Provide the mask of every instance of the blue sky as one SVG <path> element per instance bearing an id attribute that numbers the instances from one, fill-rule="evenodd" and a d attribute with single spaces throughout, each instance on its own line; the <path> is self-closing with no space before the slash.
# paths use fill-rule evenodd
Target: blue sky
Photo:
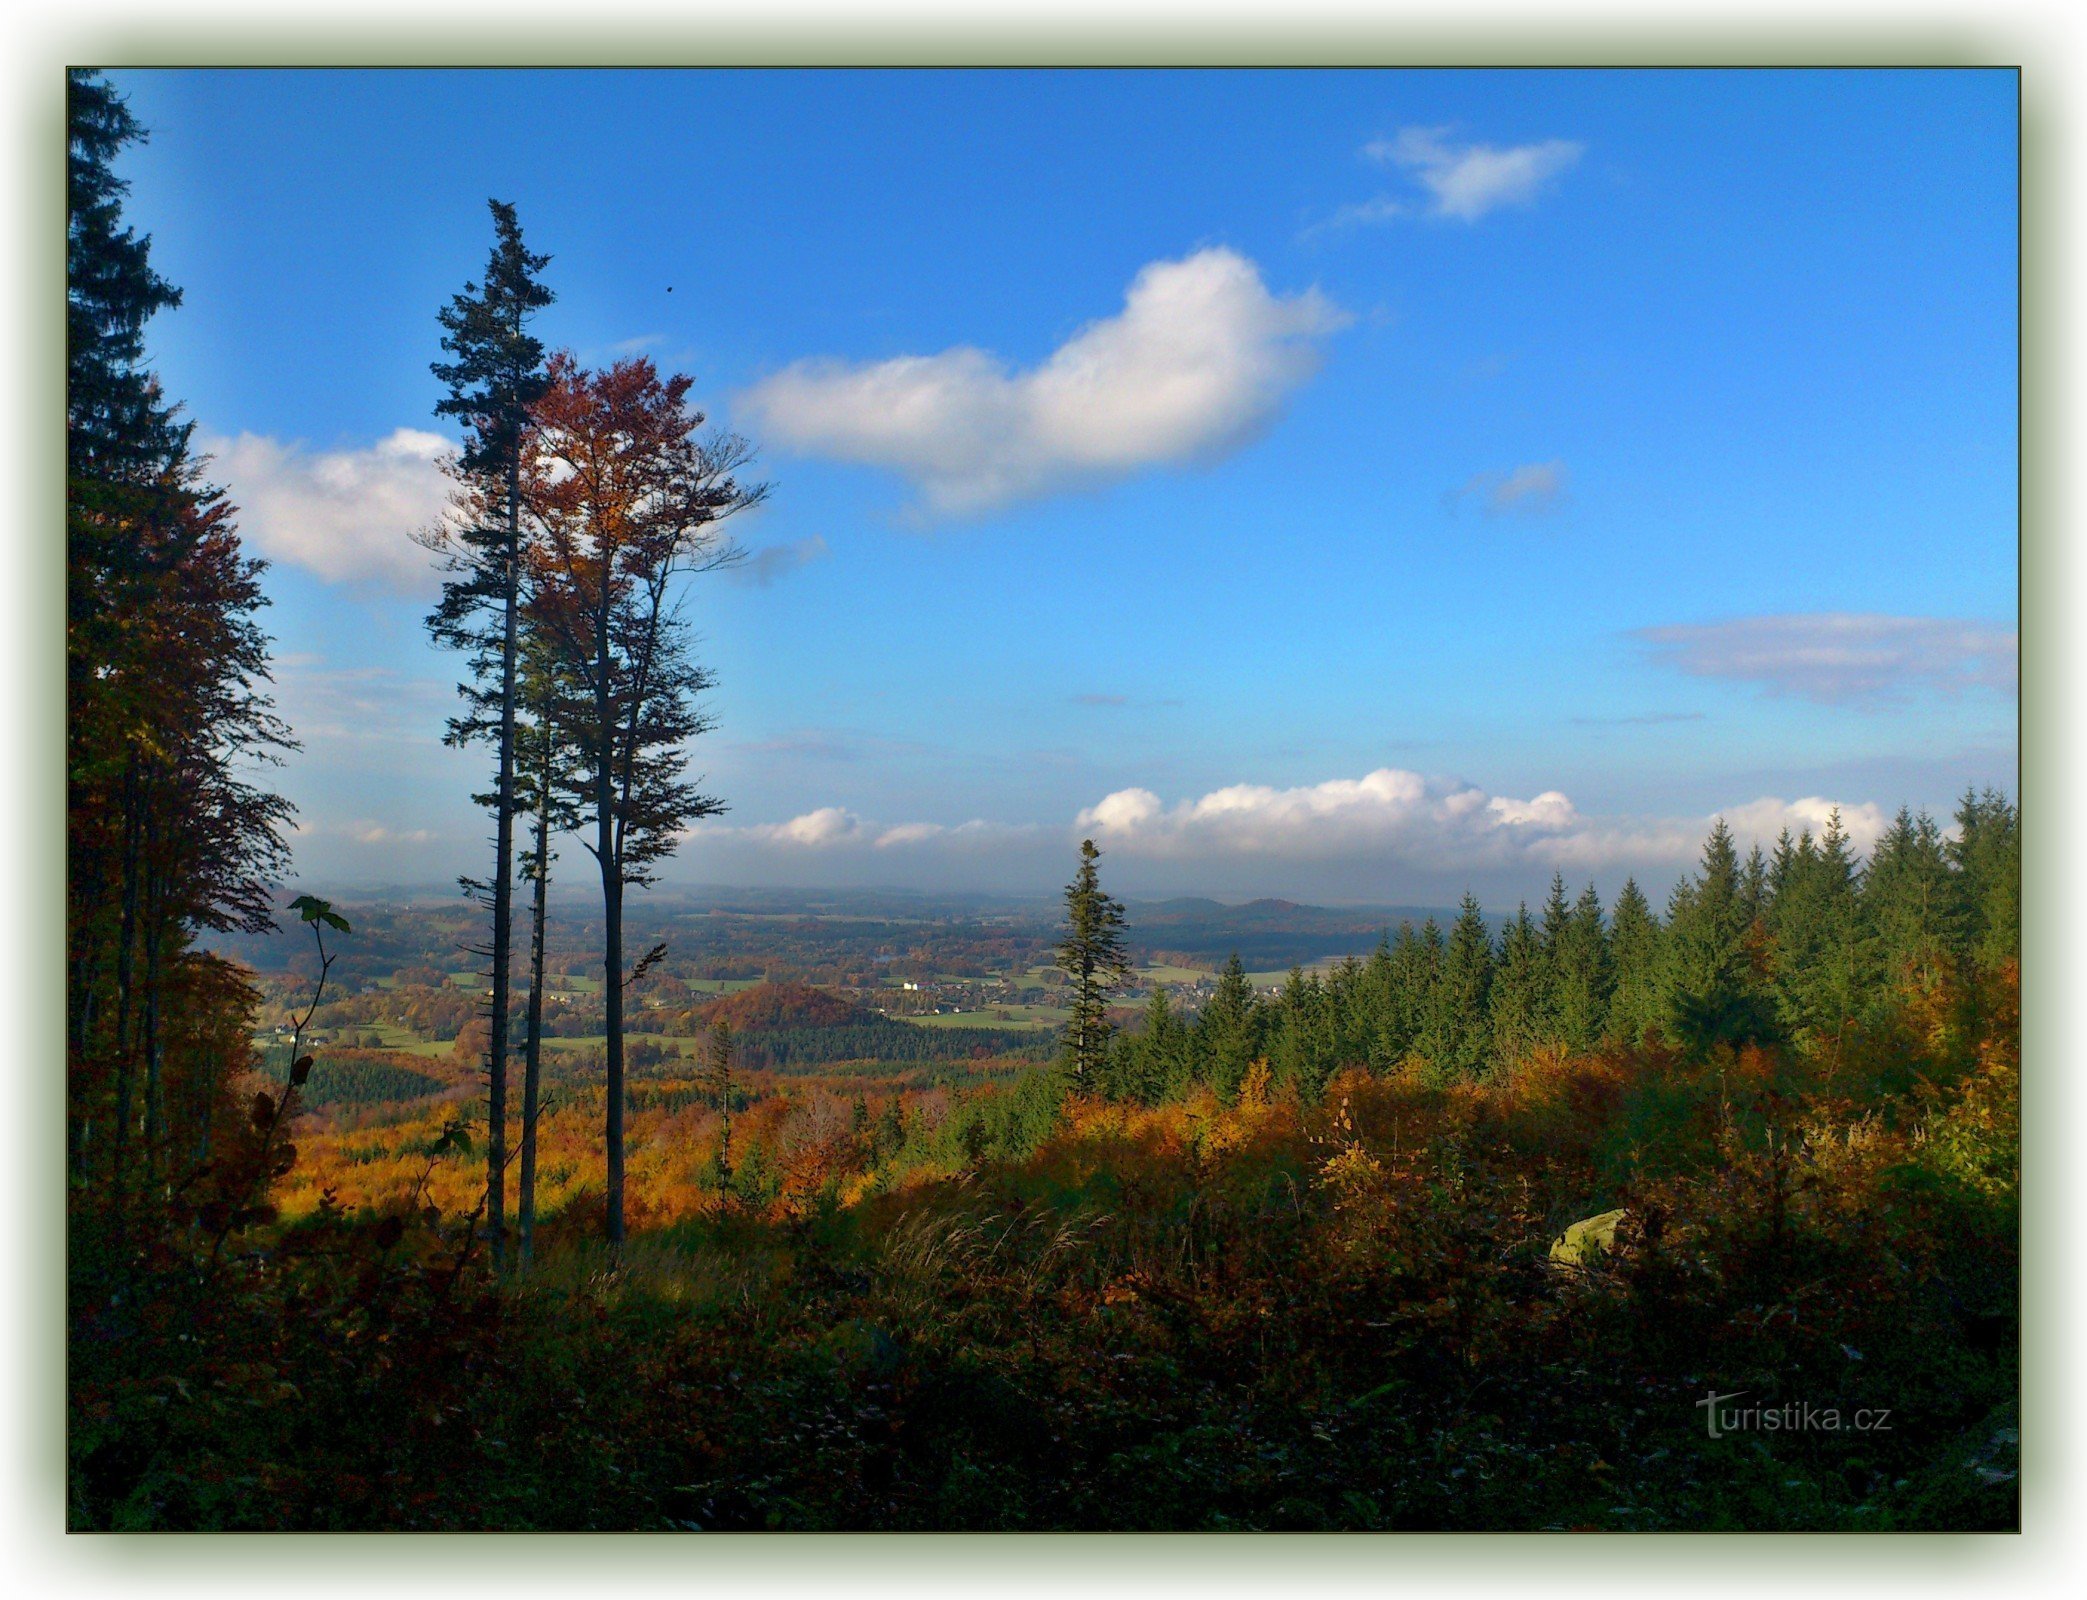
<path id="1" fill-rule="evenodd" d="M 1338 899 L 1535 896 L 1551 875 L 1668 885 L 1715 812 L 1756 836 L 1842 805 L 1861 835 L 1901 801 L 1943 810 L 1967 782 L 2014 785 L 2016 592 L 2016 81 L 2003 72 L 1875 73 L 118 73 L 153 142 L 126 158 L 132 213 L 187 302 L 152 325 L 153 360 L 209 438 L 269 576 L 282 705 L 306 743 L 281 781 L 300 808 L 299 870 L 319 883 L 436 882 L 482 868 L 484 821 L 465 801 L 484 759 L 439 748 L 455 667 L 420 630 L 433 579 L 407 534 L 438 502 L 434 310 L 484 265 L 489 194 L 514 201 L 558 298 L 539 331 L 593 363 L 636 352 L 692 375 L 706 409 L 756 442 L 774 497 L 740 532 L 756 560 L 688 596 L 720 685 L 696 762 L 732 810 L 690 838 L 672 875 L 687 881 L 1052 889 L 1090 832 L 1123 889 Z"/>

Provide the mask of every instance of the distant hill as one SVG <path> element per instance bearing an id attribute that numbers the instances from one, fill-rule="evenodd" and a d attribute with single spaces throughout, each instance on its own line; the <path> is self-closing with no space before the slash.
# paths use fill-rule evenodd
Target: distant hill
<path id="1" fill-rule="evenodd" d="M 724 1023 L 739 1034 L 787 1029 L 844 1027 L 881 1022 L 879 1014 L 856 1005 L 824 989 L 797 982 L 765 982 L 712 1001 L 697 1009 L 706 1024 Z"/>
<path id="2" fill-rule="evenodd" d="M 1236 950 L 1249 970 L 1266 970 L 1351 954 L 1363 955 L 1404 920 L 1419 924 L 1432 914 L 1445 929 L 1456 914 L 1453 909 L 1418 906 L 1327 908 L 1268 898 L 1233 906 L 1198 896 L 1127 905 L 1127 933 L 1132 946 L 1142 952 L 1167 952 L 1218 965 Z"/>

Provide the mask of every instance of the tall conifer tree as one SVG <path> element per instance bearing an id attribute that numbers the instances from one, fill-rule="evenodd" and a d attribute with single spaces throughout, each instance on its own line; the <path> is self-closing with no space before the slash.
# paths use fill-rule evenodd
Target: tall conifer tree
<path id="1" fill-rule="evenodd" d="M 1862 894 L 1867 915 L 1879 941 L 1879 957 L 1886 981 L 1929 989 L 1948 973 L 1965 943 L 1964 916 L 1939 828 L 1925 811 L 1916 817 L 1903 807 L 1878 843 L 1863 877 Z"/>
<path id="2" fill-rule="evenodd" d="M 1098 874 L 1099 851 L 1090 839 L 1082 842 L 1077 873 L 1065 892 L 1066 930 L 1057 950 L 1057 963 L 1071 980 L 1073 995 L 1065 1042 L 1067 1068 L 1075 1087 L 1083 1092 L 1094 1087 L 1106 1052 L 1109 1032 L 1106 1013 L 1108 995 L 1123 982 L 1130 968 L 1123 935 L 1123 906 L 1100 888 Z"/>
<path id="3" fill-rule="evenodd" d="M 1670 1040 L 1696 1052 L 1718 1043 L 1737 1043 L 1765 1036 L 1769 1031 L 1765 1004 L 1755 985 L 1746 939 L 1749 925 L 1743 900 L 1743 875 L 1728 825 L 1719 817 L 1705 843 L 1698 874 L 1678 885 L 1671 899 L 1664 940 L 1664 1027 Z"/>
<path id="4" fill-rule="evenodd" d="M 1578 898 L 1559 943 L 1553 974 L 1552 1010 L 1560 1042 L 1568 1049 L 1580 1053 L 1594 1048 L 1602 1038 L 1613 982 L 1609 944 L 1600 898 L 1591 882 Z"/>
<path id="5" fill-rule="evenodd" d="M 1211 1000 L 1203 1007 L 1196 1021 L 1197 1054 L 1208 1063 L 1211 1085 L 1223 1103 L 1233 1103 L 1257 1050 L 1257 1002 L 1237 951 L 1231 953 L 1221 972 Z"/>
<path id="6" fill-rule="evenodd" d="M 255 782 L 255 769 L 295 747 L 266 695 L 269 641 L 257 623 L 263 565 L 244 554 L 229 505 L 189 452 L 191 433 L 145 363 L 144 327 L 156 312 L 180 304 L 180 293 L 151 268 L 149 241 L 124 224 L 115 157 L 145 134 L 111 85 L 96 72 L 68 73 L 67 496 L 67 934 L 68 1150 L 75 1179 L 96 1180 L 124 1214 L 136 1168 L 158 1178 L 176 1152 L 200 1154 L 244 1056 L 245 1017 L 256 997 L 232 968 L 194 946 L 199 930 L 271 929 L 270 885 L 288 863 L 281 832 L 292 808 Z"/>
<path id="7" fill-rule="evenodd" d="M 1439 1077 L 1466 1078 L 1477 1076 L 1487 1058 L 1490 1045 L 1489 999 L 1495 970 L 1490 930 L 1475 896 L 1468 892 L 1463 897 L 1443 954 L 1439 979 L 1434 988 L 1428 1026 L 1421 1047 Z"/>
<path id="8" fill-rule="evenodd" d="M 1656 1025 L 1664 1013 L 1663 988 L 1662 930 L 1652 907 L 1633 877 L 1627 879 L 1612 911 L 1610 944 L 1613 978 L 1605 1031 L 1609 1038 L 1631 1047 L 1643 1043 L 1649 1029 Z"/>
<path id="9" fill-rule="evenodd" d="M 513 204 L 489 201 L 496 237 L 482 283 L 471 282 L 437 313 L 446 360 L 430 366 L 447 391 L 434 410 L 462 424 L 466 436 L 455 469 L 461 481 L 460 520 L 435 536 L 452 576 L 426 626 L 438 643 L 465 651 L 473 677 L 459 688 L 468 710 L 450 723 L 451 743 L 490 742 L 495 748 L 495 783 L 488 797 L 496 821 L 491 878 L 472 887 L 488 902 L 491 915 L 488 1055 L 487 1226 L 496 1263 L 505 1250 L 506 1092 L 509 1042 L 517 672 L 521 581 L 522 458 L 532 408 L 547 384 L 542 343 L 529 332 L 530 320 L 554 298 L 538 276 L 551 258 L 526 250 Z"/>
<path id="10" fill-rule="evenodd" d="M 2021 834 L 2019 810 L 2002 794 L 1990 787 L 1979 795 L 1967 790 L 1955 815 L 1959 834 L 1950 846 L 1950 859 L 1958 871 L 1962 905 L 1976 961 L 1989 972 L 2019 957 L 2021 906 Z"/>
<path id="11" fill-rule="evenodd" d="M 1501 1066 L 1513 1066 L 1552 1041 L 1551 963 L 1565 936 L 1566 919 L 1561 917 L 1555 939 L 1548 939 L 1551 907 L 1546 908 L 1546 928 L 1542 934 L 1523 903 L 1504 932 L 1489 999 L 1492 1050 Z M 1554 880 L 1552 900 L 1562 904 L 1562 887 Z"/>

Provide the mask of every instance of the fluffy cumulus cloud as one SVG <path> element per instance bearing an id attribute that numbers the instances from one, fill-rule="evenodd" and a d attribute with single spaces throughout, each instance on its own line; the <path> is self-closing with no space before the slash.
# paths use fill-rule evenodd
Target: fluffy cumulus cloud
<path id="1" fill-rule="evenodd" d="M 1585 150 L 1579 142 L 1555 138 L 1529 144 L 1505 147 L 1452 141 L 1446 128 L 1413 128 L 1364 147 L 1369 158 L 1407 172 L 1428 195 L 1427 210 L 1436 215 L 1472 223 L 1502 206 L 1531 204 L 1552 180 L 1578 162 Z"/>
<path id="2" fill-rule="evenodd" d="M 1638 630 L 1634 636 L 1663 664 L 1695 676 L 1756 683 L 1772 693 L 1797 696 L 1828 704 L 1882 704 L 1932 692 L 1955 693 L 1974 686 L 2012 694 L 2018 683 L 2019 638 L 2014 630 L 1975 621 L 1853 613 L 1762 615 L 1706 624 L 1672 625 Z"/>
<path id="3" fill-rule="evenodd" d="M 331 582 L 360 583 L 412 594 L 430 592 L 437 580 L 429 553 L 414 543 L 412 535 L 433 525 L 444 513 L 450 488 L 437 463 L 455 444 L 437 434 L 401 428 L 366 448 L 317 451 L 303 444 L 250 433 L 203 441 L 214 460 L 210 476 L 225 485 L 240 511 L 240 528 L 252 547 L 274 562 L 303 569 Z"/>
<path id="4" fill-rule="evenodd" d="M 1867 853 L 1890 825 L 1890 817 L 1875 803 L 1848 804 L 1813 795 L 1788 802 L 1774 798 L 1765 798 L 1726 808 L 1720 813 L 1737 838 L 1747 843 L 1768 843 L 1785 830 L 1794 838 L 1808 832 L 1822 837 L 1837 814 L 1841 828 L 1859 852 Z"/>
<path id="5" fill-rule="evenodd" d="M 780 823 L 752 825 L 730 831 L 749 839 L 795 849 L 822 850 L 856 841 L 865 836 L 861 819 L 842 807 L 827 805 Z"/>
<path id="6" fill-rule="evenodd" d="M 1316 290 L 1272 295 L 1253 262 L 1228 249 L 1210 248 L 1176 261 L 1152 262 L 1137 275 L 1118 314 L 1085 325 L 1038 366 L 1021 370 L 974 346 L 857 365 L 831 360 L 801 360 L 742 394 L 739 404 L 766 436 L 802 452 L 895 469 L 913 481 L 931 513 L 957 517 L 1154 467 L 1210 461 L 1236 448 L 1275 418 L 1288 396 L 1318 369 L 1321 339 L 1348 323 L 1348 316 Z"/>
<path id="7" fill-rule="evenodd" d="M 1340 778 L 1291 789 L 1240 783 L 1169 805 L 1150 789 L 1132 788 L 1114 792 L 1079 813 L 1075 823 L 1105 845 L 1132 855 L 1178 858 L 1255 855 L 1300 859 L 1326 859 L 1366 853 L 1433 854 L 1497 842 L 1510 848 L 1522 834 L 1549 833 L 1574 819 L 1571 802 L 1552 792 L 1527 801 L 1491 796 L 1475 786 L 1382 767 L 1357 779 Z"/>

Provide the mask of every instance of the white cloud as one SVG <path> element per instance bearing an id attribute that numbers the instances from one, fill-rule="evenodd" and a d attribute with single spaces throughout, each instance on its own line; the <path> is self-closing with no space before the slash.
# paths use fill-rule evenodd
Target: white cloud
<path id="1" fill-rule="evenodd" d="M 1510 147 L 1450 143 L 1447 128 L 1407 128 L 1392 138 L 1373 141 L 1364 150 L 1371 159 L 1409 171 L 1430 196 L 1432 213 L 1472 223 L 1500 206 L 1531 204 L 1548 181 L 1577 163 L 1585 149 L 1579 142 L 1557 139 Z"/>
<path id="2" fill-rule="evenodd" d="M 429 842 L 436 836 L 428 829 L 399 830 L 373 821 L 363 820 L 347 824 L 343 832 L 356 843 L 364 845 L 405 844 L 420 844 Z"/>
<path id="3" fill-rule="evenodd" d="M 401 427 L 367 448 L 315 452 L 303 443 L 243 432 L 230 439 L 206 439 L 203 446 L 214 458 L 211 476 L 225 485 L 240 511 L 239 526 L 250 545 L 269 560 L 304 569 L 330 582 L 365 583 L 415 595 L 430 592 L 438 581 L 429 552 L 413 543 L 412 535 L 437 523 L 447 505 L 450 486 L 437 464 L 455 443 L 436 434 Z"/>
<path id="4" fill-rule="evenodd" d="M 1723 809 L 1721 813 L 1743 848 L 1753 843 L 1769 844 L 1785 829 L 1795 838 L 1808 831 L 1816 838 L 1824 835 L 1834 812 L 1838 809 L 1842 828 L 1858 851 L 1866 853 L 1890 826 L 1891 817 L 1876 803 L 1847 804 L 1814 795 L 1788 802 L 1770 797 Z"/>
<path id="5" fill-rule="evenodd" d="M 1416 848 L 1452 835 L 1492 832 L 1511 824 L 1487 806 L 1490 797 L 1468 785 L 1427 779 L 1417 773 L 1382 767 L 1358 779 L 1334 779 L 1314 785 L 1283 789 L 1251 784 L 1232 785 L 1168 807 L 1151 789 L 1131 788 L 1114 792 L 1078 814 L 1075 825 L 1125 853 L 1161 857 L 1250 854 L 1320 859 L 1368 850 Z"/>
<path id="6" fill-rule="evenodd" d="M 1559 790 L 1547 790 L 1528 799 L 1492 795 L 1468 783 L 1383 767 L 1364 776 L 1284 789 L 1258 785 L 1234 785 L 1170 806 L 1149 789 L 1119 790 L 1077 814 L 1076 826 L 1105 847 L 1131 857 L 1183 861 L 1262 856 L 1291 863 L 1364 861 L 1434 872 L 1490 872 L 1519 865 L 1584 870 L 1684 866 L 1697 856 L 1714 817 L 1598 817 L 1585 815 Z M 1790 802 L 1768 796 L 1721 810 L 1743 849 L 1772 840 L 1780 829 L 1823 831 L 1834 802 L 1817 796 Z M 1873 844 L 1889 820 L 1876 804 L 1843 804 L 1841 820 L 1860 849 Z"/>
<path id="7" fill-rule="evenodd" d="M 854 814 L 838 806 L 826 806 L 798 816 L 780 824 L 754 825 L 737 831 L 745 836 L 787 846 L 811 849 L 823 849 L 859 839 L 865 834 L 862 823 Z"/>
<path id="8" fill-rule="evenodd" d="M 1973 621 L 1851 613 L 1762 615 L 1712 623 L 1645 628 L 1634 632 L 1661 663 L 1695 676 L 1755 682 L 1774 694 L 1795 695 L 1828 704 L 1878 704 L 1925 692 L 1955 693 L 1973 685 L 2012 694 L 2018 683 L 2018 636 L 2013 629 Z"/>
<path id="9" fill-rule="evenodd" d="M 1351 320 L 1314 288 L 1290 296 L 1271 296 L 1253 262 L 1226 248 L 1147 265 L 1130 286 L 1121 313 L 1086 325 L 1035 368 L 1017 369 L 975 346 L 861 364 L 824 360 L 799 361 L 741 395 L 741 405 L 767 436 L 803 452 L 896 469 L 915 482 L 930 510 L 947 516 L 972 513 L 1153 467 L 1213 460 L 1242 444 L 1277 414 L 1288 395 L 1317 371 L 1320 340 Z"/>
<path id="10" fill-rule="evenodd" d="M 1560 791 L 1551 790 L 1526 801 L 1497 796 L 1487 801 L 1487 808 L 1504 826 L 1541 828 L 1557 830 L 1569 827 L 1578 819 L 1571 800 Z"/>
<path id="11" fill-rule="evenodd" d="M 927 823 L 911 823 L 897 825 L 883 831 L 875 840 L 877 848 L 901 847 L 929 842 L 942 836 L 949 831 L 942 825 Z"/>
<path id="12" fill-rule="evenodd" d="M 1327 217 L 1303 229 L 1299 237 L 1303 242 L 1362 228 L 1392 222 L 1411 215 L 1412 209 L 1407 203 L 1386 195 L 1379 195 L 1368 200 L 1344 205 Z"/>

